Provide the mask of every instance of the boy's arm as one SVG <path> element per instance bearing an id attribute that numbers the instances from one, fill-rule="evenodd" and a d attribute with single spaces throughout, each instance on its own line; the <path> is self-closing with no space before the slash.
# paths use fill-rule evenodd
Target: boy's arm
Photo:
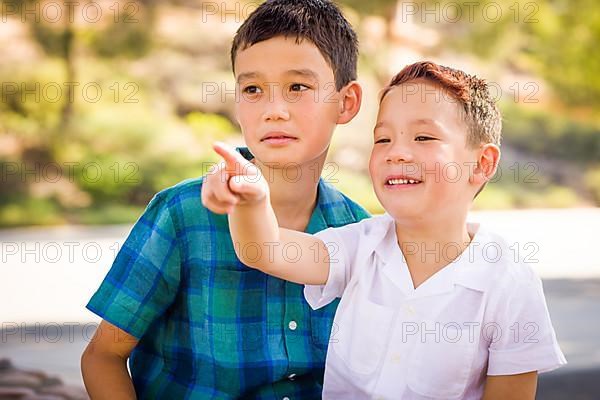
<path id="1" fill-rule="evenodd" d="M 232 150 L 221 144 L 215 144 L 214 150 L 224 158 L 230 179 L 221 183 L 238 199 L 229 214 L 229 226 L 236 253 L 241 261 L 251 267 L 280 278 L 297 283 L 316 285 L 326 284 L 329 272 L 329 254 L 323 241 L 314 236 L 296 231 L 279 228 L 276 217 L 270 203 L 268 186 L 257 167 Z"/>
<path id="2" fill-rule="evenodd" d="M 137 399 L 132 380 L 127 369 L 127 360 L 132 350 L 137 344 L 137 339 L 115 326 L 103 320 L 98 327 L 92 339 L 84 351 L 81 358 L 81 367 L 84 383 L 89 395 L 93 399 Z"/>
<path id="3" fill-rule="evenodd" d="M 483 400 L 534 400 L 537 386 L 537 371 L 534 371 L 525 373 L 512 375 L 487 376 L 484 392 Z"/>

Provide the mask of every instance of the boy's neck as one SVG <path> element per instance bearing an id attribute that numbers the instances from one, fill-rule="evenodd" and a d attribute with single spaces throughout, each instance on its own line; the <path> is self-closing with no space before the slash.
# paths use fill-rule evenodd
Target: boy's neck
<path id="1" fill-rule="evenodd" d="M 415 288 L 437 272 L 454 261 L 470 244 L 472 237 L 467 228 L 466 212 L 462 215 L 455 215 L 448 220 L 438 220 L 434 223 L 409 224 L 402 221 L 396 221 L 396 233 L 399 245 L 406 260 Z"/>
<path id="2" fill-rule="evenodd" d="M 257 160 L 255 161 L 269 185 L 270 191 L 270 201 L 278 221 L 280 227 L 294 230 L 305 231 L 317 201 L 317 195 L 319 178 L 324 164 L 325 157 L 324 156 L 305 164 L 296 165 L 292 168 L 286 170 L 281 168 L 272 168 L 262 164 Z"/>

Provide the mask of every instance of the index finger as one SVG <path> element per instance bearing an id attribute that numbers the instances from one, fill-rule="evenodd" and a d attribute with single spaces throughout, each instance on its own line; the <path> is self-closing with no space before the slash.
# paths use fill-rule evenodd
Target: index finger
<path id="1" fill-rule="evenodd" d="M 242 167 L 238 169 L 238 165 L 241 167 L 250 162 L 243 157 L 243 156 L 229 146 L 224 143 L 220 142 L 213 143 L 213 148 L 217 154 L 218 154 L 224 159 L 225 163 L 225 167 L 226 171 L 230 174 L 236 174 L 236 171 L 241 171 Z"/>

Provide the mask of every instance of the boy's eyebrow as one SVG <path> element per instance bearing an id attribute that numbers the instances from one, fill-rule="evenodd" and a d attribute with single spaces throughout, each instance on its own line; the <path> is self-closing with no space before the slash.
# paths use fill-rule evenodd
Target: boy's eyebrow
<path id="1" fill-rule="evenodd" d="M 318 75 L 313 71 L 309 69 L 292 69 L 287 71 L 283 74 L 289 75 L 301 76 L 307 78 L 313 79 L 314 80 L 318 80 Z M 261 74 L 257 72 L 245 72 L 238 75 L 237 80 L 238 83 L 244 80 L 251 80 L 259 78 Z"/>
<path id="2" fill-rule="evenodd" d="M 436 120 L 428 118 L 420 118 L 418 119 L 412 120 L 408 123 L 411 125 L 432 125 L 441 129 L 442 127 Z M 375 125 L 374 130 L 376 130 L 379 128 L 384 127 L 389 124 L 385 121 L 380 121 Z"/>
<path id="3" fill-rule="evenodd" d="M 243 80 L 249 80 L 258 78 L 258 77 L 260 74 L 256 72 L 246 72 L 239 74 L 236 80 L 238 83 Z"/>
<path id="4" fill-rule="evenodd" d="M 416 125 L 419 124 L 424 124 L 435 125 L 439 125 L 437 121 L 434 120 L 429 118 L 421 118 L 410 121 L 412 122 L 410 123 Z"/>
<path id="5" fill-rule="evenodd" d="M 445 132 L 446 130 L 443 124 L 442 124 L 438 121 L 434 119 L 426 118 L 421 118 L 413 120 L 409 123 L 412 125 L 428 125 L 432 126 L 441 132 Z"/>
<path id="6" fill-rule="evenodd" d="M 318 80 L 318 75 L 313 71 L 309 69 L 291 69 L 293 70 L 289 70 L 284 74 L 289 75 L 297 75 L 301 76 L 315 80 Z"/>

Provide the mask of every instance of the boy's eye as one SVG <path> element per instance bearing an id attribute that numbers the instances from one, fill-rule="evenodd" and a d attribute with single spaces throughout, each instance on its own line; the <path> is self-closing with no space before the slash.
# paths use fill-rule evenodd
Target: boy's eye
<path id="1" fill-rule="evenodd" d="M 435 138 L 427 136 L 420 135 L 415 138 L 415 141 L 422 141 L 435 140 Z"/>
<path id="2" fill-rule="evenodd" d="M 302 91 L 307 90 L 310 88 L 306 85 L 298 83 L 295 83 L 290 85 L 290 90 L 293 91 Z"/>
<path id="3" fill-rule="evenodd" d="M 375 141 L 376 144 L 381 143 L 389 143 L 390 141 L 390 139 L 384 138 L 380 139 L 379 139 Z"/>
<path id="4" fill-rule="evenodd" d="M 262 91 L 259 87 L 254 85 L 251 85 L 244 88 L 243 88 L 242 92 L 248 94 L 257 94 L 262 93 Z"/>

